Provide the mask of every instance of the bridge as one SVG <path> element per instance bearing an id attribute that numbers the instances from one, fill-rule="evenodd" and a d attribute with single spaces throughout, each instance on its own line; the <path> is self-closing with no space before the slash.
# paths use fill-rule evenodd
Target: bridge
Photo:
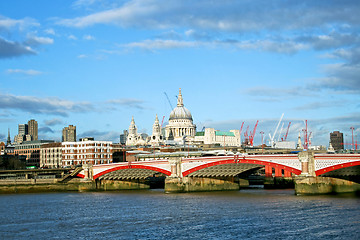
<path id="1" fill-rule="evenodd" d="M 110 181 L 125 182 L 129 183 L 138 180 L 137 184 L 150 177 L 157 176 L 161 176 L 166 177 L 165 184 L 165 190 L 172 191 L 223 190 L 237 188 L 238 184 L 234 183 L 234 179 L 238 176 L 245 173 L 249 173 L 265 167 L 265 177 L 272 178 L 293 178 L 299 175 L 299 186 L 304 179 L 308 180 L 310 178 L 318 180 L 323 176 L 337 178 L 360 177 L 360 154 L 314 154 L 311 152 L 301 152 L 297 154 L 257 155 L 248 155 L 244 154 L 227 156 L 193 157 L 188 158 L 184 157 L 180 157 L 165 159 L 149 159 L 145 161 L 124 162 L 119 163 L 88 166 L 83 166 L 84 169 L 77 176 L 91 180 L 105 183 Z M 308 186 L 315 183 L 307 183 Z M 315 184 L 321 184 L 319 181 Z M 341 181 L 340 185 L 345 183 Z M 193 189 L 191 186 L 197 186 Z"/>

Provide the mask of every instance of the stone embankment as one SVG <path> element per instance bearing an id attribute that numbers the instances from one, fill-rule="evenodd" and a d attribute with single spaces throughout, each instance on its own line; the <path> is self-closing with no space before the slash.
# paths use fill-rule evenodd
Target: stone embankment
<path id="1" fill-rule="evenodd" d="M 81 179 L 73 179 L 65 183 L 63 182 L 59 182 L 58 179 L 22 179 L 20 180 L 0 180 L 0 193 L 27 193 L 48 192 L 52 192 L 75 191 L 80 191 L 78 192 L 96 190 L 96 183 L 89 181 L 81 181 Z"/>

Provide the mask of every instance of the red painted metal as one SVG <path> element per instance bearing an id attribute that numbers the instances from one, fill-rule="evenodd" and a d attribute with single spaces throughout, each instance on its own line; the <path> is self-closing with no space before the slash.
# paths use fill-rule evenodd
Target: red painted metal
<path id="1" fill-rule="evenodd" d="M 284 137 L 284 141 L 286 141 L 288 136 L 289 130 L 291 123 L 290 121 L 287 128 L 287 131 Z"/>
<path id="2" fill-rule="evenodd" d="M 241 135 L 244 123 L 243 121 L 240 129 L 240 135 Z"/>
<path id="3" fill-rule="evenodd" d="M 249 137 L 250 146 L 253 146 L 253 143 L 255 135 L 259 120 L 257 120 L 257 121 L 254 128 L 253 133 L 252 131 Z"/>
<path id="4" fill-rule="evenodd" d="M 360 165 L 360 161 L 354 161 L 352 162 L 344 163 L 336 165 L 335 165 L 325 168 L 315 171 L 316 176 L 318 176 L 326 173 L 329 172 L 339 169 L 355 166 L 356 166 Z"/>
<path id="5" fill-rule="evenodd" d="M 214 162 L 209 163 L 198 166 L 183 172 L 184 177 L 198 170 L 213 166 L 226 164 L 239 163 L 244 163 L 262 165 L 286 170 L 291 172 L 297 175 L 301 174 L 301 170 L 300 170 L 286 166 L 281 164 L 264 161 L 256 159 L 246 158 L 245 156 L 242 158 L 235 158 L 235 156 L 234 155 L 231 159 L 225 160 L 221 160 Z"/>

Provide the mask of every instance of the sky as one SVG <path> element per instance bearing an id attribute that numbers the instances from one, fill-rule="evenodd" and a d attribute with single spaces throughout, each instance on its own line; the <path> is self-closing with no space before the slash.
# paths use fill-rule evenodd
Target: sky
<path id="1" fill-rule="evenodd" d="M 133 115 L 139 132 L 151 133 L 156 114 L 165 127 L 171 111 L 176 105 L 178 92 L 181 87 L 185 107 L 190 110 L 199 132 L 204 126 L 224 131 L 239 129 L 244 121 L 243 134 L 249 125 L 249 132 L 259 120 L 254 143 L 261 144 L 260 132 L 264 132 L 264 142 L 274 133 L 280 117 L 284 115 L 275 139 L 279 139 L 286 132 L 287 124 L 291 122 L 287 140 L 295 141 L 307 122 L 313 145 L 328 145 L 330 132 L 338 130 L 344 133 L 345 143 L 351 143 L 352 133 L 350 127 L 354 127 L 354 139 L 360 141 L 360 5 L 357 0 L 303 0 L 226 0 L 222 1 L 204 0 L 121 0 L 117 1 L 103 0 L 14 0 L 0 2 L 0 141 L 6 141 L 9 128 L 12 139 L 18 132 L 18 125 L 32 119 L 38 120 L 40 138 L 60 141 L 62 128 L 71 124 L 77 126 L 77 137 L 93 137 L 97 140 L 108 140 L 119 143 L 119 135 L 128 128 Z"/>

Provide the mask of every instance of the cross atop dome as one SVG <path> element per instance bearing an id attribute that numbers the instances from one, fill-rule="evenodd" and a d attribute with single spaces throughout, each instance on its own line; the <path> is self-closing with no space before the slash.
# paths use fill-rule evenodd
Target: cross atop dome
<path id="1" fill-rule="evenodd" d="M 181 92 L 181 88 L 179 88 L 179 92 L 177 104 L 178 107 L 183 107 L 184 106 L 183 101 L 182 95 Z"/>

